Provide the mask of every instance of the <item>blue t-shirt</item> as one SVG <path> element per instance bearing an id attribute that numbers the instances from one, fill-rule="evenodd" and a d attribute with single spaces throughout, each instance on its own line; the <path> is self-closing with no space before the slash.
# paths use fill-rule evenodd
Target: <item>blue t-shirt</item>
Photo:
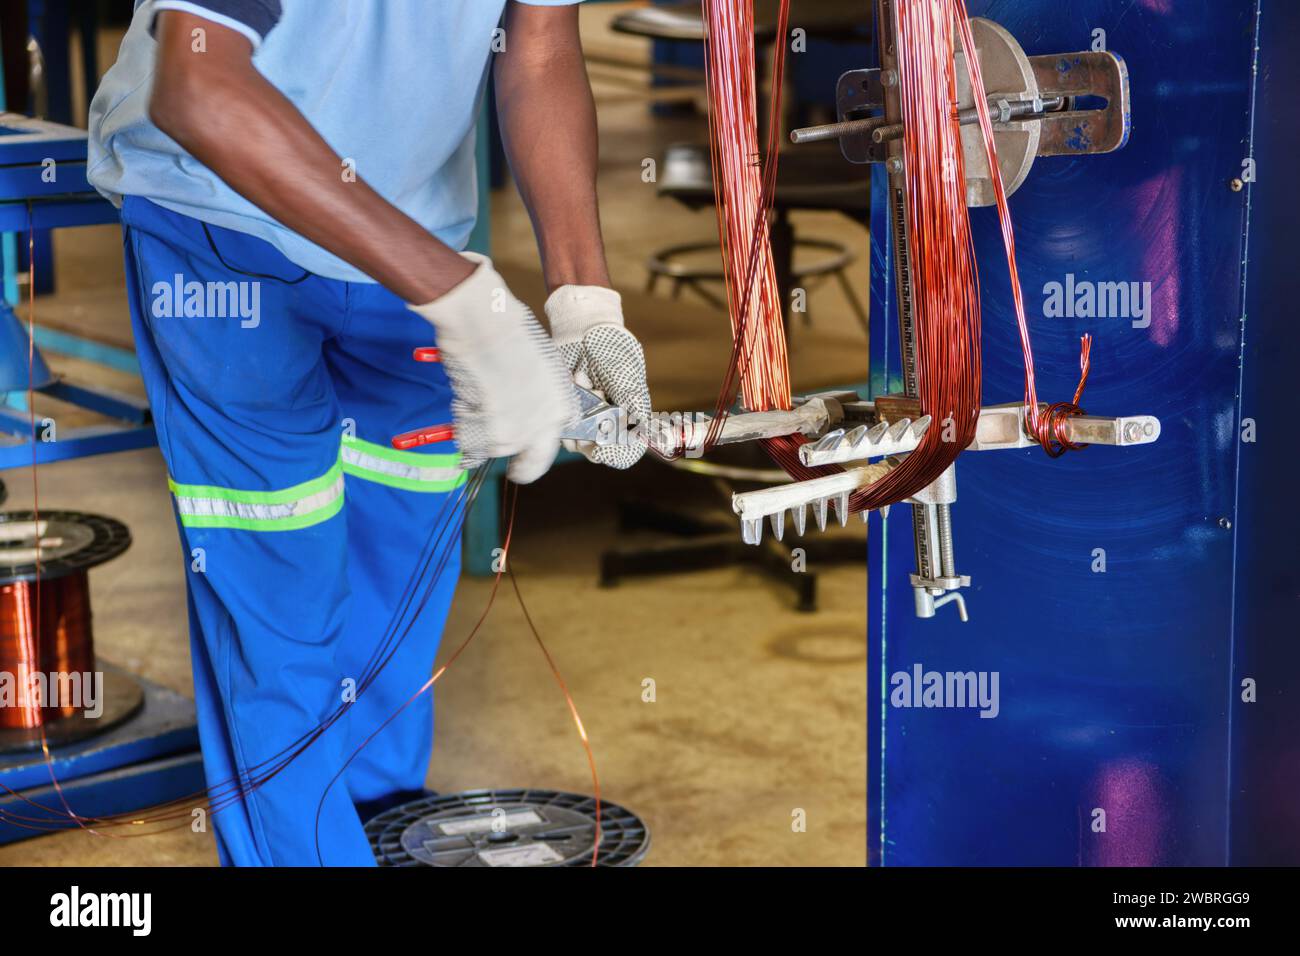
<path id="1" fill-rule="evenodd" d="M 358 177 L 449 246 L 463 249 L 477 217 L 475 126 L 490 58 L 506 0 L 139 0 L 115 65 L 107 72 L 90 106 L 89 181 L 115 204 L 125 195 L 141 196 L 177 212 L 265 239 L 305 270 L 335 279 L 371 281 L 354 267 L 286 228 L 237 193 L 157 128 L 148 117 L 156 51 L 152 29 L 161 10 L 183 10 L 242 33 L 254 44 L 253 65 L 290 100 L 338 155 L 353 163 Z M 566 5 L 580 0 L 523 0 L 536 5 Z"/>

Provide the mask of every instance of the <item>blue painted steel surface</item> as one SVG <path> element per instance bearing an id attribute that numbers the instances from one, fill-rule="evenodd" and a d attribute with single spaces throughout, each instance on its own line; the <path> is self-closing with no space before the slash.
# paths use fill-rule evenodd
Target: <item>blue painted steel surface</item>
<path id="1" fill-rule="evenodd" d="M 0 119 L 0 232 L 24 232 L 32 225 L 39 229 L 117 222 L 117 210 L 96 192 L 86 179 L 87 133 L 82 129 L 5 113 Z M 54 161 L 48 170 L 44 164 Z M 36 200 L 30 207 L 27 200 Z"/>
<path id="2" fill-rule="evenodd" d="M 114 224 L 120 221 L 118 211 L 109 203 L 96 195 L 92 197 L 78 197 L 36 202 L 29 207 L 27 203 L 13 202 L 0 203 L 0 232 L 26 232 L 30 223 L 38 230 L 91 225 Z"/>
<path id="3" fill-rule="evenodd" d="M 33 335 L 38 350 L 53 352 L 96 363 L 123 372 L 138 376 L 140 372 L 139 362 L 134 350 L 82 337 L 53 328 L 38 326 L 34 329 Z"/>
<path id="4" fill-rule="evenodd" d="M 134 764 L 62 784 L 58 791 L 51 785 L 23 793 L 21 797 L 0 798 L 0 808 L 26 818 L 20 823 L 0 819 L 0 845 L 43 835 L 55 829 L 74 829 L 77 825 L 69 820 L 64 804 L 83 818 L 100 818 L 142 810 L 202 792 L 205 788 L 201 755 L 196 752 Z M 45 828 L 34 821 L 47 821 Z"/>
<path id="5" fill-rule="evenodd" d="M 43 229 L 119 222 L 119 212 L 90 187 L 85 178 L 86 132 L 71 127 L 7 114 L 0 120 L 0 234 Z M 34 386 L 55 397 L 128 423 L 128 427 L 107 425 L 64 431 L 56 440 L 37 444 L 36 460 L 42 463 L 147 447 L 157 443 L 145 403 L 113 393 L 54 382 L 40 354 L 35 355 Z M 0 392 L 27 388 L 27 333 L 7 304 L 0 303 Z M 39 344 L 114 366 L 139 372 L 133 355 L 54 330 L 37 330 Z M 29 445 L 0 444 L 0 469 L 32 465 L 33 452 Z M 30 418 L 0 407 L 0 432 L 23 438 L 30 437 Z M 45 182 L 45 159 L 54 159 L 55 182 Z M 47 277 L 38 260 L 37 282 Z M 26 406 L 9 394 L 6 404 Z M 13 291 L 6 282 L 6 295 Z"/>
<path id="6" fill-rule="evenodd" d="M 87 133 L 83 130 L 63 124 L 50 122 L 16 114 L 4 114 L 0 119 L 0 158 L 5 166 L 26 164 L 38 166 L 48 158 L 60 163 L 65 161 L 85 163 L 87 156 Z"/>
<path id="7" fill-rule="evenodd" d="M 34 357 L 37 388 L 46 395 L 115 419 L 114 423 L 61 429 L 54 433 L 55 440 L 38 442 L 34 453 L 39 464 L 153 446 L 157 442 L 146 401 L 103 389 L 93 389 L 54 379 L 38 350 Z M 20 439 L 18 443 L 0 442 L 0 470 L 31 467 L 34 454 L 29 443 L 33 425 L 26 404 L 28 339 L 26 330 L 12 310 L 0 301 L 0 399 L 0 434 Z M 64 333 L 37 328 L 37 343 L 119 368 L 135 355 Z M 37 421 L 38 429 L 43 430 L 43 414 Z"/>
<path id="8" fill-rule="evenodd" d="M 62 784 L 138 763 L 198 750 L 198 738 L 193 700 L 144 679 L 135 678 L 145 690 L 145 706 L 138 714 L 100 734 L 67 746 L 53 748 L 51 753 L 55 775 Z M 50 770 L 39 750 L 0 754 L 0 782 L 7 788 L 17 791 L 39 788 L 50 783 Z"/>
<path id="9" fill-rule="evenodd" d="M 57 196 L 70 193 L 89 193 L 93 192 L 86 175 L 86 164 L 84 160 L 79 162 L 71 161 L 60 163 L 50 171 L 39 165 L 0 166 L 0 200 L 8 200 Z"/>
<path id="10" fill-rule="evenodd" d="M 1268 780 L 1250 806 L 1286 820 L 1284 835 L 1256 819 L 1231 861 L 1298 861 L 1296 746 L 1279 721 L 1287 691 L 1293 727 L 1297 715 L 1296 571 L 1265 562 L 1266 547 L 1278 560 L 1291 555 L 1281 549 L 1282 524 L 1295 525 L 1284 465 L 1280 350 L 1262 363 L 1267 378 L 1256 379 L 1247 353 L 1255 416 L 1270 422 L 1275 443 L 1245 449 L 1237 438 L 1246 201 L 1230 184 L 1248 155 L 1255 57 L 1256 0 L 989 0 L 970 4 L 1011 31 L 1030 55 L 1090 49 L 1096 29 L 1127 62 L 1132 82 L 1132 136 L 1124 150 L 1104 156 L 1041 159 L 1010 202 L 1036 355 L 1040 398 L 1069 399 L 1078 375 L 1079 334 L 1094 333 L 1092 377 L 1082 404 L 1097 414 L 1157 414 L 1164 432 L 1156 445 L 1129 449 L 1095 447 L 1052 461 L 1040 451 L 963 454 L 954 511 L 958 571 L 972 575 L 970 623 L 961 625 L 952 607 L 915 617 L 907 574 L 915 568 L 908 507 L 895 507 L 888 518 L 871 517 L 870 848 L 873 861 L 887 864 L 1226 864 L 1234 805 L 1242 790 Z M 1022 366 L 996 215 L 991 208 L 972 211 L 982 282 L 985 404 L 1019 400 Z M 1252 299 L 1282 337 L 1281 286 L 1295 290 L 1295 267 L 1282 264 L 1294 228 L 1294 129 L 1281 132 L 1283 84 L 1275 84 L 1272 155 L 1255 154 L 1275 178 L 1269 196 L 1292 190 L 1290 215 L 1275 211 L 1269 265 L 1251 264 Z M 922 663 L 926 670 L 999 672 L 1000 715 L 982 720 L 973 709 L 906 709 L 889 705 L 891 675 Z M 1065 281 L 1150 282 L 1152 304 L 1146 328 L 1129 318 L 1048 318 L 1044 315 L 1045 284 Z M 891 278 L 875 259 L 872 322 L 873 388 L 898 375 L 896 312 Z M 1272 677 L 1273 709 L 1240 704 L 1233 652 Z M 1283 23 L 1295 39 L 1296 6 L 1264 0 L 1281 70 Z M 1266 723 L 1267 747 L 1238 740 L 1236 770 L 1230 764 L 1233 734 Z M 872 221 L 878 258 L 890 253 L 883 215 Z M 1237 508 L 1237 495 L 1250 487 L 1279 496 Z M 1234 649 L 1234 541 L 1245 517 L 1252 523 L 1238 542 Z M 1105 809 L 1105 832 L 1094 832 L 1096 808 Z"/>
<path id="11" fill-rule="evenodd" d="M 52 749 L 53 770 L 69 803 L 75 811 L 88 817 L 128 812 L 201 791 L 204 786 L 198 751 L 198 738 L 193 701 L 149 681 L 139 679 L 145 694 L 145 708 L 122 724 L 76 744 Z M 62 810 L 62 802 L 50 783 L 50 769 L 39 752 L 28 751 L 0 755 L 0 808 L 31 816 L 38 815 L 27 800 Z M 0 845 L 41 833 L 0 819 Z"/>
<path id="12" fill-rule="evenodd" d="M 32 364 L 29 376 L 29 341 L 26 329 L 14 311 L 4 302 L 0 300 L 0 393 L 26 391 L 30 382 L 41 388 L 53 382 L 54 378 L 39 352 L 31 356 Z"/>
<path id="13" fill-rule="evenodd" d="M 1288 429 L 1300 352 L 1295 313 L 1300 297 L 1300 272 L 1294 262 L 1300 195 L 1295 176 L 1296 157 L 1300 154 L 1300 125 L 1296 121 L 1294 97 L 1300 86 L 1300 63 L 1294 51 L 1300 32 L 1300 5 L 1286 0 L 1266 0 L 1260 18 L 1260 68 L 1254 111 L 1252 155 L 1257 159 L 1258 180 L 1248 188 L 1250 207 L 1240 414 L 1254 420 L 1261 431 L 1256 442 L 1238 444 L 1233 668 L 1230 681 L 1235 695 L 1246 677 L 1258 680 L 1258 701 L 1252 705 L 1234 705 L 1230 859 L 1235 863 L 1294 866 L 1300 859 L 1300 644 L 1297 611 L 1300 601 L 1300 572 L 1294 556 L 1300 528 L 1295 505 L 1297 456 Z"/>
<path id="14" fill-rule="evenodd" d="M 123 428 L 116 426 L 90 426 L 60 433 L 58 440 L 37 442 L 36 459 L 38 465 L 152 447 L 158 443 L 153 425 Z M 0 470 L 31 467 L 33 453 L 29 443 L 0 445 Z M 15 414 L 0 407 L 0 432 L 21 437 L 30 436 L 30 422 L 24 413 Z"/>

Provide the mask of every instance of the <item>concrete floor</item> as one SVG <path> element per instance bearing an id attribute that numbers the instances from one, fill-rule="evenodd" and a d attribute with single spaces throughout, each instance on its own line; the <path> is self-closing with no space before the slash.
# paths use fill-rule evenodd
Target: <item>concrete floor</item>
<path id="1" fill-rule="evenodd" d="M 736 568 L 627 581 L 613 590 L 596 586 L 598 555 L 616 541 L 614 505 L 621 496 L 652 495 L 677 501 L 708 501 L 710 488 L 702 480 L 648 462 L 621 476 L 576 463 L 559 468 L 521 496 L 514 564 L 529 607 L 579 706 L 597 757 L 604 795 L 643 816 L 654 837 L 645 865 L 862 865 L 865 860 L 865 563 L 820 570 L 821 609 L 811 616 L 794 612 L 789 590 L 751 570 Z M 519 786 L 590 791 L 586 761 L 559 691 L 510 596 L 504 592 L 482 632 L 438 686 L 438 733 L 428 783 L 438 791 Z M 41 468 L 42 507 L 104 512 L 128 523 L 135 540 L 129 553 L 92 573 L 97 645 L 104 656 L 170 688 L 189 694 L 183 567 L 168 503 L 163 464 L 155 449 Z M 706 136 L 699 119 L 653 121 L 623 86 L 597 82 L 603 142 L 600 174 L 606 238 L 616 285 L 636 290 L 644 283 L 643 258 L 657 245 L 716 234 L 712 211 L 690 212 L 658 198 L 640 179 L 640 162 L 669 142 Z M 117 230 L 96 228 L 58 236 L 60 292 L 37 304 L 41 322 L 86 330 L 111 341 L 129 342 Z M 73 831 L 0 848 L 0 865 L 211 865 L 216 859 L 210 836 L 185 832 L 117 841 Z M 811 295 L 812 325 L 796 324 L 791 336 L 797 387 L 863 380 L 867 369 L 866 341 L 836 290 L 827 287 Z M 688 407 L 715 392 L 721 357 L 656 339 L 651 315 L 642 327 L 656 396 L 673 394 L 655 407 Z M 493 199 L 494 252 L 511 271 L 538 270 L 526 213 L 511 189 Z M 490 583 L 463 579 L 443 643 L 444 653 L 455 647 L 482 611 Z M 865 234 L 846 220 L 822 214 L 798 217 L 795 226 L 849 242 L 862 256 L 852 272 L 856 288 L 866 291 Z M 584 28 L 600 51 L 642 56 L 641 47 L 605 32 L 606 9 L 596 18 L 584 11 Z M 653 299 L 648 311 L 711 323 L 714 334 L 726 324 L 720 312 Z M 55 357 L 58 370 L 125 389 L 136 387 L 128 378 Z M 30 506 L 31 475 L 21 470 L 4 473 L 12 509 Z M 807 832 L 792 831 L 792 813 L 806 811 Z M 657 684 L 656 702 L 641 700 L 646 677 Z"/>

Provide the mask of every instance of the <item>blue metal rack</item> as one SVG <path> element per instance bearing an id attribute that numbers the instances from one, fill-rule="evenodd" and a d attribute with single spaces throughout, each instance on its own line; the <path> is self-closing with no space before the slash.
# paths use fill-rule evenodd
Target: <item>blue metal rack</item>
<path id="1" fill-rule="evenodd" d="M 0 302 L 0 393 L 5 393 L 0 409 L 0 432 L 14 439 L 0 446 L 0 469 L 55 461 L 152 446 L 156 440 L 147 403 L 132 396 L 77 385 L 54 377 L 38 357 L 32 384 L 37 392 L 110 418 L 112 423 L 53 432 L 56 441 L 38 441 L 33 455 L 30 417 L 24 411 L 27 385 L 27 334 L 10 307 Z M 86 179 L 87 137 L 83 130 L 8 113 L 0 114 L 0 232 L 6 233 L 117 222 L 118 211 L 95 192 Z M 57 350 L 68 351 L 121 368 L 126 365 L 118 351 L 67 333 L 39 329 L 37 335 Z"/>
<path id="2" fill-rule="evenodd" d="M 144 710 L 121 725 L 92 738 L 53 750 L 48 767 L 41 753 L 0 754 L 0 782 L 5 788 L 0 807 L 23 817 L 47 817 L 51 825 L 68 824 L 63 805 L 86 817 L 109 816 L 203 790 L 203 777 L 192 701 L 143 680 Z M 0 301 L 0 437 L 0 470 L 151 446 L 157 443 L 147 402 L 132 396 L 80 385 L 51 374 L 38 350 L 29 355 L 29 335 L 7 302 Z M 0 233 L 7 233 L 8 268 L 14 265 L 12 234 L 66 227 L 118 222 L 118 211 L 95 192 L 86 179 L 87 140 L 85 131 L 4 112 L 0 117 Z M 54 430 L 53 440 L 33 440 L 26 396 L 29 384 L 35 392 L 111 419 L 107 424 Z M 37 328 L 37 344 L 126 371 L 137 371 L 133 355 L 68 333 Z M 0 844 L 46 832 L 0 820 Z M 6 282 L 6 296 L 15 299 L 13 282 Z M 58 792 L 50 782 L 51 772 L 59 782 Z M 38 432 L 49 434 L 38 420 Z"/>

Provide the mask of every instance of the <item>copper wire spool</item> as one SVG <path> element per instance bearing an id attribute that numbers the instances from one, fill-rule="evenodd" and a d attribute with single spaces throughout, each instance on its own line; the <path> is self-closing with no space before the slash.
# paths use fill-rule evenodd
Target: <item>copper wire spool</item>
<path id="1" fill-rule="evenodd" d="M 64 744 L 99 732 L 136 711 L 143 700 L 138 686 L 129 676 L 98 661 L 94 649 L 88 569 L 120 554 L 131 544 L 127 527 L 111 518 L 74 512 L 41 512 L 39 519 L 31 512 L 0 513 L 0 752 Z"/>
<path id="2" fill-rule="evenodd" d="M 16 676 L 12 686 L 14 701 L 6 700 L 0 708 L 0 728 L 33 728 L 60 718 L 72 716 L 77 707 L 71 702 L 47 693 L 45 707 L 30 677 L 36 674 L 82 675 L 94 672 L 94 656 L 91 629 L 88 575 L 84 570 L 64 577 L 46 582 L 38 589 L 33 581 L 16 581 L 0 586 L 0 674 Z"/>

